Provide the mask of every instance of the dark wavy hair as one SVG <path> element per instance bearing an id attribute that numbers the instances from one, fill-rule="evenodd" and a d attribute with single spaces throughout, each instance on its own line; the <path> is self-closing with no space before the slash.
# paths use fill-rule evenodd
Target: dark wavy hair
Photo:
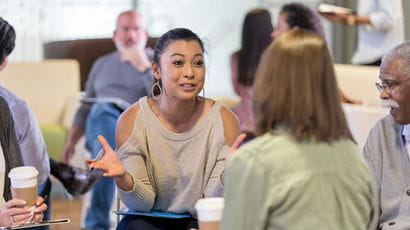
<path id="1" fill-rule="evenodd" d="M 302 29 L 316 33 L 325 39 L 325 35 L 323 27 L 321 23 L 319 15 L 313 10 L 305 4 L 297 2 L 298 3 L 291 3 L 283 5 L 281 9 L 280 14 L 287 14 L 286 21 L 288 25 L 290 29 L 297 26 L 297 27 Z"/>
<path id="2" fill-rule="evenodd" d="M 159 60 L 166 47 L 172 42 L 177 40 L 190 41 L 197 41 L 199 44 L 202 50 L 205 51 L 203 43 L 199 36 L 190 30 L 185 28 L 176 28 L 168 31 L 159 38 L 154 48 L 154 62 L 158 64 L 158 66 L 160 62 Z"/>
<path id="3" fill-rule="evenodd" d="M 10 55 L 10 54 L 13 50 L 15 46 L 15 40 L 16 36 L 14 28 L 5 20 L 1 17 L 0 18 L 0 62 L 3 62 L 6 57 Z"/>
<path id="4" fill-rule="evenodd" d="M 269 45 L 272 41 L 271 32 L 272 34 L 273 29 L 270 12 L 265 9 L 258 8 L 250 11 L 247 14 L 244 21 L 242 30 L 241 49 L 239 50 L 238 61 L 238 82 L 243 85 L 248 86 L 252 86 L 254 79 L 256 70 L 261 56 L 263 52 Z"/>

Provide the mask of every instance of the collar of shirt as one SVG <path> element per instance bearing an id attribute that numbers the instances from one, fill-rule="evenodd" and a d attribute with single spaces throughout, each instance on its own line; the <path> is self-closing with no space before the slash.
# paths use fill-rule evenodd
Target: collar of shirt
<path id="1" fill-rule="evenodd" d="M 402 132 L 402 135 L 406 141 L 405 141 L 404 145 L 405 143 L 405 147 L 407 150 L 408 158 L 410 161 L 410 124 L 406 124 L 408 125 L 404 125 Z"/>
<path id="2" fill-rule="evenodd" d="M 404 125 L 402 132 L 402 137 L 403 135 L 406 140 L 407 144 L 410 144 L 410 124 L 406 124 L 408 125 Z"/>

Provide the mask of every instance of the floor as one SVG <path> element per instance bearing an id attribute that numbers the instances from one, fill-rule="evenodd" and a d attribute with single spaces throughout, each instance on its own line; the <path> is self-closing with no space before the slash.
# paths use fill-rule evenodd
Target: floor
<path id="1" fill-rule="evenodd" d="M 84 195 L 79 197 L 73 198 L 66 193 L 62 185 L 58 182 L 52 178 L 52 183 L 53 183 L 51 195 L 52 200 L 51 211 L 51 220 L 64 219 L 70 219 L 70 223 L 59 224 L 50 226 L 50 230 L 81 230 L 82 210 L 88 206 L 90 199 L 90 192 Z M 114 230 L 115 229 L 114 225 L 117 220 L 117 216 L 112 212 L 110 218 L 112 225 L 110 230 Z M 114 202 L 112 209 L 113 212 L 116 208 L 116 203 Z"/>
<path id="2" fill-rule="evenodd" d="M 70 219 L 70 223 L 61 224 L 49 226 L 51 230 L 81 230 L 81 225 L 82 211 L 83 201 L 87 203 L 87 196 L 81 196 L 74 199 L 66 193 L 62 185 L 58 180 L 51 176 L 52 184 L 52 188 L 51 197 L 52 201 L 51 210 L 51 219 Z M 80 154 L 85 153 L 85 149 L 81 146 L 84 146 L 84 138 L 81 138 L 79 142 L 76 147 L 76 153 L 70 163 L 71 165 L 82 168 L 86 168 L 84 160 L 85 157 L 90 157 L 86 154 Z"/>
<path id="3" fill-rule="evenodd" d="M 82 198 L 76 198 L 71 200 L 67 198 L 60 197 L 52 200 L 51 215 L 51 219 L 55 220 L 56 219 L 63 219 L 67 218 L 70 219 L 70 223 L 55 225 L 53 225 L 49 228 L 52 230 L 72 230 L 81 229 L 81 218 L 82 202 Z"/>

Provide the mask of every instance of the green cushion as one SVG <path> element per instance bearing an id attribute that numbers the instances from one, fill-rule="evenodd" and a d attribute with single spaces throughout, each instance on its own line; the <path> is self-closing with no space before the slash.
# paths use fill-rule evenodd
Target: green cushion
<path id="1" fill-rule="evenodd" d="M 67 135 L 67 129 L 61 126 L 57 125 L 40 125 L 40 126 L 45 142 L 49 156 L 56 160 L 60 160 L 60 154 L 62 153 L 64 145 Z"/>

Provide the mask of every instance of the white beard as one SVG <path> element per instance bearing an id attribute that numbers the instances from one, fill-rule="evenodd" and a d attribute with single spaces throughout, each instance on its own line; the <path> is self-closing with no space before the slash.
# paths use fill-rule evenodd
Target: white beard
<path id="1" fill-rule="evenodd" d="M 391 108 L 398 109 L 400 108 L 397 102 L 391 99 L 382 99 L 381 102 L 381 106 L 387 108 Z"/>

